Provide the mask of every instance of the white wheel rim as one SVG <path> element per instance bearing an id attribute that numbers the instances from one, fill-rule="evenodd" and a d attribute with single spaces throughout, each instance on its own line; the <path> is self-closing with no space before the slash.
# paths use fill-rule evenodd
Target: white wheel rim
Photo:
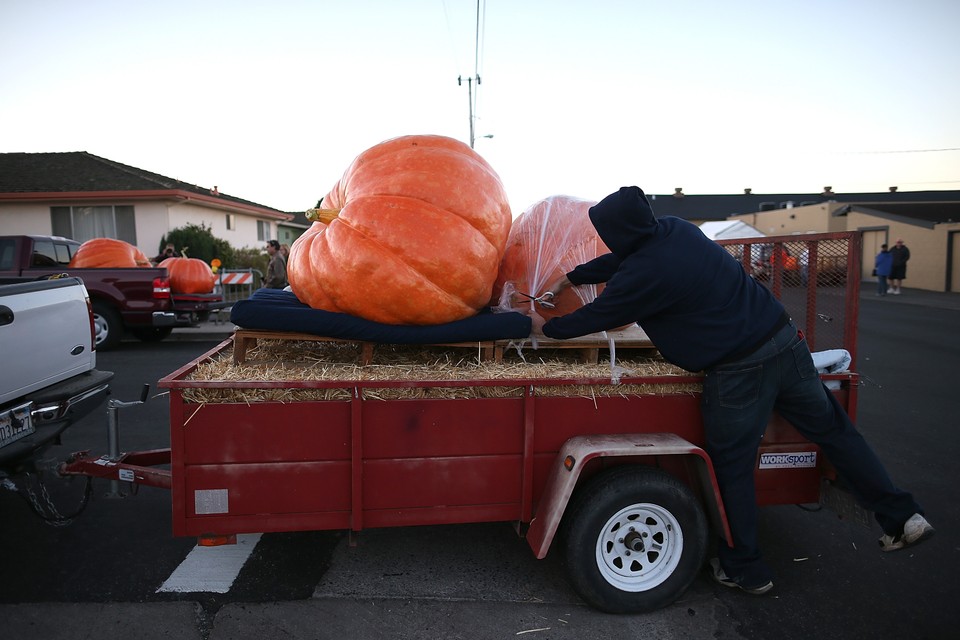
<path id="1" fill-rule="evenodd" d="M 609 519 L 602 528 L 597 539 L 596 550 L 596 560 L 599 571 L 608 583 L 620 590 L 630 592 L 646 591 L 660 585 L 672 575 L 680 561 L 683 549 L 683 533 L 678 521 L 670 511 L 658 505 L 646 503 L 638 503 L 623 508 Z"/>
<path id="2" fill-rule="evenodd" d="M 103 342 L 108 332 L 108 325 L 106 319 L 99 315 L 94 315 L 95 339 L 95 344 L 98 345 Z"/>

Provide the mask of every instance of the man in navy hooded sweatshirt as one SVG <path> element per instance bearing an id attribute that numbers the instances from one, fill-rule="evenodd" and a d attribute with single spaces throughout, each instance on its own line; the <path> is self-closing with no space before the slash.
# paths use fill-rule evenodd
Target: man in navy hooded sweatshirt
<path id="1" fill-rule="evenodd" d="M 588 211 L 592 223 L 611 252 L 573 269 L 545 290 L 555 295 L 569 285 L 606 283 L 602 293 L 592 302 L 564 316 L 545 321 L 533 313 L 533 330 L 553 339 L 572 338 L 633 323 L 639 323 L 665 359 L 689 371 L 705 373 L 701 404 L 707 451 L 711 457 L 732 533 L 732 545 L 718 543 L 718 558 L 712 561 L 714 579 L 752 594 L 763 594 L 771 590 L 773 573 L 760 556 L 754 474 L 759 444 L 774 409 L 811 441 L 818 444 L 867 509 L 873 510 L 884 533 L 879 542 L 884 552 L 900 549 L 930 537 L 935 531 L 923 517 L 923 510 L 910 494 L 895 487 L 879 459 L 853 425 L 842 407 L 820 381 L 807 344 L 779 301 L 765 287 L 757 283 L 728 252 L 687 221 L 673 217 L 656 218 L 642 190 L 633 185 L 608 196 Z"/>

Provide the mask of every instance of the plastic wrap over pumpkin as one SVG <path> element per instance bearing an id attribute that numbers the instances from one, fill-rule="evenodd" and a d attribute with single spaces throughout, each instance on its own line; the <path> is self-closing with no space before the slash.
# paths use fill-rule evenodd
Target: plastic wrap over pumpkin
<path id="1" fill-rule="evenodd" d="M 531 300 L 523 294 L 537 296 L 551 283 L 577 266 L 610 251 L 597 234 L 588 216 L 588 209 L 597 203 L 563 195 L 554 195 L 536 202 L 522 213 L 513 223 L 495 287 L 493 304 L 503 309 L 529 306 Z M 602 286 L 584 285 L 565 289 L 552 302 L 556 305 L 554 310 L 537 306 L 537 312 L 546 319 L 567 314 L 596 298 Z"/>
<path id="2" fill-rule="evenodd" d="M 369 320 L 390 324 L 433 325 L 468 318 L 488 304 L 512 220 L 508 200 L 498 175 L 487 162 L 463 142 L 440 136 L 415 135 L 392 139 L 374 146 L 357 157 L 322 202 L 323 209 L 314 210 L 307 216 L 317 220 L 292 246 L 286 272 L 292 290 L 301 301 L 314 308 L 351 314 Z"/>
<path id="3" fill-rule="evenodd" d="M 148 258 L 136 247 L 122 240 L 109 238 L 95 238 L 82 243 L 75 253 L 68 266 L 70 268 L 128 268 L 151 267 L 152 265 Z"/>

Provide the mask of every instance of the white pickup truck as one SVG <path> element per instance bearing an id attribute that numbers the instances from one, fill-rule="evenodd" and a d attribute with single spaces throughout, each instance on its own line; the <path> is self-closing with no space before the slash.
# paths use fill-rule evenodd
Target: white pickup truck
<path id="1" fill-rule="evenodd" d="M 48 446 L 59 442 L 60 435 L 68 426 L 94 409 L 106 398 L 113 373 L 97 370 L 92 306 L 84 284 L 78 277 L 63 277 L 0 286 L 0 442 L 0 478 L 30 469 L 37 455 Z"/>

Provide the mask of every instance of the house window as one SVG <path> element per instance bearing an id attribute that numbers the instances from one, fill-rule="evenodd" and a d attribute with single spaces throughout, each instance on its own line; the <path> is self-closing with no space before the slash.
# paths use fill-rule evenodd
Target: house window
<path id="1" fill-rule="evenodd" d="M 136 231 L 134 207 L 129 205 L 104 205 L 102 206 L 61 206 L 51 207 L 51 224 L 53 234 L 73 239 L 82 242 L 96 238 L 114 238 L 136 245 Z"/>
<path id="2" fill-rule="evenodd" d="M 226 216 L 226 230 L 236 230 L 236 214 L 232 214 L 228 213 Z"/>
<path id="3" fill-rule="evenodd" d="M 257 220 L 257 227 L 258 241 L 264 242 L 271 239 L 270 232 L 270 223 L 266 221 Z"/>

